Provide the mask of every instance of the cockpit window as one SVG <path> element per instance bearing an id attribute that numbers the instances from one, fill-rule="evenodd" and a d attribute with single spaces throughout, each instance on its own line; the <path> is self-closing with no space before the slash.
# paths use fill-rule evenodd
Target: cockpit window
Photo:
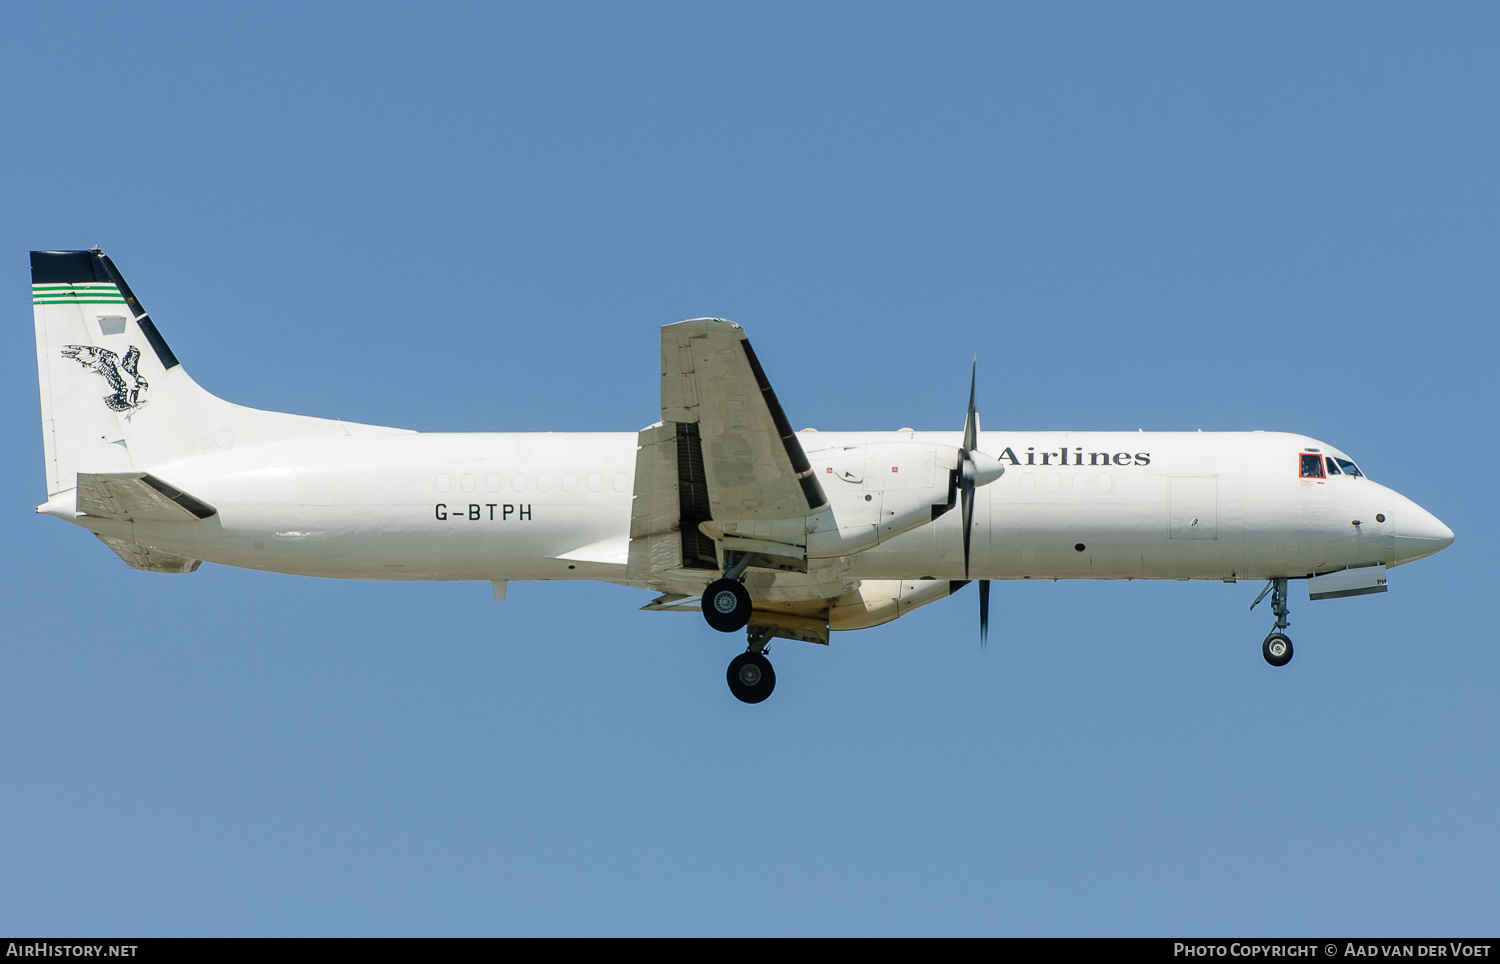
<path id="1" fill-rule="evenodd" d="M 1329 477 L 1341 474 L 1340 470 L 1334 457 L 1330 456 L 1326 458 L 1327 466 L 1327 470 Z"/>
<path id="2" fill-rule="evenodd" d="M 1330 462 L 1336 461 L 1340 469 L 1347 475 L 1358 477 L 1362 477 L 1363 473 L 1359 469 L 1353 462 L 1345 459 L 1334 459 L 1330 456 Z M 1329 468 L 1332 469 L 1332 464 Z"/>
<path id="3" fill-rule="evenodd" d="M 1304 453 L 1300 454 L 1300 478 L 1321 479 L 1325 478 L 1323 457 L 1319 454 Z"/>

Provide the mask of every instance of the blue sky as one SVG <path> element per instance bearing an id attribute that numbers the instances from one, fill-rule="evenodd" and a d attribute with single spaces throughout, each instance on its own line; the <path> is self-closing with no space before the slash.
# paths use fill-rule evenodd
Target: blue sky
<path id="1" fill-rule="evenodd" d="M 2 357 L 6 625 L 0 665 L 0 930 L 60 934 L 1473 934 L 1496 929 L 1500 718 L 1490 564 L 1495 435 L 1500 13 L 1487 4 L 758 5 L 727 12 L 695 4 L 125 6 L 9 9 L 0 72 L 0 270 L 12 318 Z M 431 431 L 633 431 L 657 419 L 657 326 L 707 314 L 744 324 L 794 424 L 831 429 L 961 429 L 970 355 L 979 354 L 979 407 L 987 428 L 1292 430 L 1327 440 L 1453 527 L 1458 541 L 1438 557 L 1393 571 L 1387 595 L 1312 604 L 1293 587 L 1294 664 L 1273 671 L 1258 653 L 1270 619 L 1248 583 L 996 584 L 990 648 L 980 651 L 973 589 L 879 629 L 835 636 L 832 647 L 776 643 L 777 694 L 754 708 L 731 699 L 722 669 L 739 648 L 692 617 L 637 612 L 650 593 L 596 584 L 515 584 L 501 604 L 484 584 L 348 584 L 208 567 L 184 578 L 131 572 L 85 532 L 31 514 L 44 497 L 26 251 L 98 244 L 111 255 L 197 381 L 239 403 Z"/>

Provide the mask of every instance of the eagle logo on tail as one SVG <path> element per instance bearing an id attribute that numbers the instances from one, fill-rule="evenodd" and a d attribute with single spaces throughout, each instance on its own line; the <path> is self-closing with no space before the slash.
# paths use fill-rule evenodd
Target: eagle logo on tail
<path id="1" fill-rule="evenodd" d="M 136 408 L 140 403 L 140 396 L 149 386 L 147 380 L 138 373 L 138 366 L 141 353 L 137 347 L 131 346 L 122 359 L 112 351 L 94 346 L 80 345 L 65 345 L 61 352 L 63 356 L 77 361 L 87 369 L 101 375 L 113 390 L 113 394 L 102 397 L 105 403 L 111 411 L 122 412 Z"/>

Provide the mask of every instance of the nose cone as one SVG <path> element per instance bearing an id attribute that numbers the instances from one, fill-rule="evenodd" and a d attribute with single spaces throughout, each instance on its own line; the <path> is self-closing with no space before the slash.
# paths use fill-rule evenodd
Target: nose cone
<path id="1" fill-rule="evenodd" d="M 1450 545 L 1454 539 L 1454 533 L 1433 515 L 1414 503 L 1410 503 L 1397 513 L 1394 522 L 1394 542 L 1395 564 L 1399 565 L 1434 554 Z"/>

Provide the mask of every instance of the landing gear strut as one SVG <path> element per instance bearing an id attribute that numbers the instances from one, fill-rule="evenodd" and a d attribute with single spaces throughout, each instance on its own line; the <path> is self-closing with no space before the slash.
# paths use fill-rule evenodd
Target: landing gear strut
<path id="1" fill-rule="evenodd" d="M 1283 666 L 1290 662 L 1293 656 L 1293 647 L 1290 639 L 1283 631 L 1289 627 L 1289 609 L 1287 603 L 1287 580 L 1284 576 L 1271 579 L 1251 606 L 1252 611 L 1270 591 L 1272 611 L 1276 618 L 1273 630 L 1263 642 L 1263 657 L 1270 665 L 1278 667 Z"/>
<path id="2" fill-rule="evenodd" d="M 745 703 L 759 703 L 770 696 L 775 687 L 775 672 L 765 654 L 765 644 L 770 638 L 770 632 L 762 630 L 751 630 L 748 650 L 731 661 L 726 674 L 729 687 L 735 697 Z"/>
<path id="3" fill-rule="evenodd" d="M 749 554 L 725 552 L 726 564 L 725 577 L 709 584 L 702 596 L 701 606 L 706 620 L 712 628 L 721 632 L 735 632 L 746 627 L 751 617 L 753 606 L 749 593 L 741 581 L 749 561 Z M 737 556 L 737 560 L 731 561 L 731 556 Z"/>

